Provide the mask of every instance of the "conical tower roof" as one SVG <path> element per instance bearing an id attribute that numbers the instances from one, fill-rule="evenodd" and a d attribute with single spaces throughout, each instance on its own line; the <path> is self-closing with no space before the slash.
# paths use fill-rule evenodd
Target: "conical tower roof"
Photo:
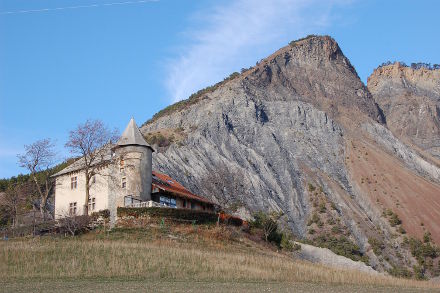
<path id="1" fill-rule="evenodd" d="M 131 118 L 131 119 L 119 140 L 118 140 L 117 144 L 118 146 L 122 146 L 135 145 L 148 147 L 152 149 L 152 147 L 146 142 L 141 133 L 135 122 L 134 118 Z"/>

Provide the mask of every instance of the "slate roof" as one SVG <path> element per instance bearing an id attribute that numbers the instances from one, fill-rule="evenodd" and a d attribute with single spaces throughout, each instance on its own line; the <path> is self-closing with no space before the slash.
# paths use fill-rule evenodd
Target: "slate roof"
<path id="1" fill-rule="evenodd" d="M 154 151 L 150 145 L 146 142 L 141 133 L 135 122 L 134 118 L 131 118 L 130 121 L 127 126 L 122 135 L 116 144 L 116 145 L 121 146 L 136 145 L 149 147 L 150 148 Z"/>
<path id="2" fill-rule="evenodd" d="M 156 187 L 170 193 L 174 194 L 179 197 L 187 199 L 194 200 L 202 202 L 209 204 L 215 204 L 207 199 L 203 197 L 193 194 L 178 182 L 173 179 L 169 176 L 165 174 L 155 171 L 153 171 L 152 174 L 153 175 L 152 180 L 152 184 L 153 188 Z"/>

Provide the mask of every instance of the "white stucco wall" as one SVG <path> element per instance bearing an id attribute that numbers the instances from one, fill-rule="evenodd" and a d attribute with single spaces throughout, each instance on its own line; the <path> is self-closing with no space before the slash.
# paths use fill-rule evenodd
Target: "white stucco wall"
<path id="1" fill-rule="evenodd" d="M 55 193 L 55 218 L 57 219 L 69 215 L 69 207 L 70 203 L 77 202 L 77 215 L 83 215 L 84 211 L 85 195 L 85 175 L 84 170 L 80 172 L 76 172 L 60 176 L 56 178 Z M 95 210 L 89 210 L 89 214 L 96 211 L 108 209 L 108 176 L 106 176 L 106 168 L 105 168 L 99 172 L 105 175 L 95 175 L 96 181 L 92 185 L 90 189 L 90 197 L 95 199 Z M 71 189 L 71 178 L 77 176 L 77 189 Z"/>

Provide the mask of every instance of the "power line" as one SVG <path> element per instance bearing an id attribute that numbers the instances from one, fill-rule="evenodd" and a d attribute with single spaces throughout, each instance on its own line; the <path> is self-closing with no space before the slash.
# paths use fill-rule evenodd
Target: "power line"
<path id="1" fill-rule="evenodd" d="M 0 15 L 17 14 L 28 13 L 45 12 L 56 11 L 73 9 L 90 8 L 119 5 L 138 4 L 152 2 L 157 2 L 160 0 L 138 0 L 136 1 L 130 1 L 116 2 L 108 3 L 94 4 L 86 5 L 70 6 L 64 7 L 48 8 L 36 9 L 24 10 L 12 11 L 0 12 Z"/>

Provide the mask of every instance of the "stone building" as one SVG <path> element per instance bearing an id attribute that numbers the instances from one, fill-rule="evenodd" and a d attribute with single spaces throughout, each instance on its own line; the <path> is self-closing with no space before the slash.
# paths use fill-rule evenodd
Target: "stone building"
<path id="1" fill-rule="evenodd" d="M 206 198 L 194 194 L 167 175 L 152 170 L 152 155 L 154 150 L 145 140 L 135 122 L 132 118 L 117 143 L 104 146 L 102 158 L 95 165 L 97 171 L 91 180 L 90 193 L 88 201 L 88 214 L 106 209 L 110 211 L 111 219 L 115 221 L 117 208 L 125 206 L 138 207 L 167 206 L 166 207 L 213 211 L 215 205 Z M 56 178 L 55 191 L 55 219 L 71 215 L 83 215 L 85 211 L 85 173 L 83 160 L 79 159 L 53 176 Z"/>

